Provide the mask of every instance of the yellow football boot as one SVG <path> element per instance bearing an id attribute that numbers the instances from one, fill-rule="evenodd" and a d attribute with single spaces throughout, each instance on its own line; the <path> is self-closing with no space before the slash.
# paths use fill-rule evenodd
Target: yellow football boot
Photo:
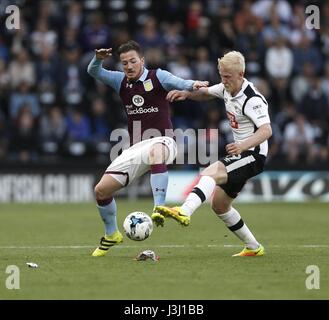
<path id="1" fill-rule="evenodd" d="M 156 211 L 165 217 L 170 217 L 174 219 L 184 226 L 188 226 L 190 223 L 190 216 L 186 215 L 182 210 L 180 207 L 173 207 L 173 208 L 162 206 L 156 206 L 155 209 Z"/>
<path id="2" fill-rule="evenodd" d="M 151 218 L 154 223 L 157 227 L 161 226 L 162 228 L 164 225 L 165 217 L 160 213 L 155 210 L 154 211 L 151 216 Z"/>
<path id="3" fill-rule="evenodd" d="M 265 254 L 265 250 L 263 246 L 260 243 L 260 246 L 256 249 L 249 249 L 245 247 L 241 252 L 233 255 L 233 257 L 242 256 L 240 257 L 255 256 L 263 256 Z"/>
<path id="4" fill-rule="evenodd" d="M 92 256 L 97 257 L 105 256 L 106 253 L 109 248 L 122 242 L 123 241 L 123 237 L 121 233 L 117 230 L 109 236 L 110 235 L 104 235 L 106 236 L 102 237 L 100 241 L 100 245 L 96 248 L 92 254 Z"/>

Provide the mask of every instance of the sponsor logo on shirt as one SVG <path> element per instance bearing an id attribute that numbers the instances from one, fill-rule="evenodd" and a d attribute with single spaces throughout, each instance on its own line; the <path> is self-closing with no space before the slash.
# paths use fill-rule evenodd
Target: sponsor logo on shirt
<path id="1" fill-rule="evenodd" d="M 132 97 L 132 101 L 135 106 L 140 107 L 144 104 L 144 98 L 142 96 L 138 95 L 135 95 Z"/>
<path id="2" fill-rule="evenodd" d="M 262 115 L 262 106 L 260 105 L 255 105 L 257 106 L 253 106 L 253 109 L 257 115 Z"/>
<path id="3" fill-rule="evenodd" d="M 155 113 L 159 111 L 158 108 L 159 107 L 152 107 L 154 106 L 147 108 L 142 108 L 142 107 L 131 110 L 132 109 L 128 108 L 130 106 L 126 106 L 128 116 L 129 115 L 143 114 L 150 113 Z"/>

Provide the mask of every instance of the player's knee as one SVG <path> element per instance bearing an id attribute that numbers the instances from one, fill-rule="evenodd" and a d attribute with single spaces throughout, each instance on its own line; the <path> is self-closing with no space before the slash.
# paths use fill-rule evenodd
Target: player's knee
<path id="1" fill-rule="evenodd" d="M 213 172 L 201 172 L 201 175 L 204 176 L 208 176 L 212 177 L 215 181 L 217 185 L 223 184 L 227 182 L 227 178 L 228 178 L 226 171 L 219 170 L 221 171 Z"/>
<path id="2" fill-rule="evenodd" d="M 213 178 L 216 182 L 217 185 L 223 184 L 227 182 L 227 172 L 225 166 L 219 161 L 211 165 L 205 169 L 201 172 L 201 175 L 205 176 L 209 176 Z"/>
<path id="3" fill-rule="evenodd" d="M 101 184 L 97 184 L 94 189 L 95 198 L 98 200 L 103 200 L 108 198 L 112 195 L 107 192 L 106 188 L 104 188 Z"/>

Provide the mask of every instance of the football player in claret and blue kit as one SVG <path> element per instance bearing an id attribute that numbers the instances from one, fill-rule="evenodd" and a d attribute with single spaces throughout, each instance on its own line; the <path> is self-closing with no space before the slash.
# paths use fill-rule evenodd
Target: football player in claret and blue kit
<path id="1" fill-rule="evenodd" d="M 177 151 L 176 143 L 173 137 L 173 132 L 169 112 L 169 103 L 166 97 L 170 90 L 183 90 L 192 91 L 208 86 L 208 81 L 185 80 L 175 76 L 169 72 L 161 69 L 149 70 L 144 66 L 144 59 L 139 44 L 134 41 L 130 41 L 120 46 L 117 51 L 124 72 L 107 70 L 102 67 L 102 61 L 112 55 L 112 49 L 95 49 L 95 55 L 88 66 L 88 73 L 96 79 L 113 88 L 120 96 L 126 112 L 128 121 L 128 131 L 130 138 L 130 147 L 112 161 L 95 188 L 95 193 L 98 210 L 105 225 L 105 234 L 101 239 L 100 244 L 91 255 L 96 256 L 104 256 L 108 249 L 112 246 L 122 242 L 123 237 L 117 227 L 117 207 L 113 196 L 117 191 L 133 182 L 137 178 L 149 171 L 151 172 L 150 179 L 154 200 L 154 206 L 164 205 L 168 182 L 168 174 L 167 165 L 174 161 Z M 157 225 L 163 224 L 163 216 L 153 211 L 152 218 Z M 144 132 L 153 138 L 144 138 Z M 135 132 L 134 127 L 141 128 Z"/>

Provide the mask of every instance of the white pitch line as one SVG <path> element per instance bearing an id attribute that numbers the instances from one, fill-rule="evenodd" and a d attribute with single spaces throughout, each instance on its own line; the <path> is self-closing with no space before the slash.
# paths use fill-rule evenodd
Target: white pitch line
<path id="1" fill-rule="evenodd" d="M 48 246 L 0 246 L 0 249 L 88 249 L 95 248 L 95 246 L 83 245 L 76 245 L 72 246 L 66 245 L 59 245 L 57 246 L 52 245 Z M 185 245 L 165 244 L 160 245 L 149 245 L 149 247 L 156 248 L 206 248 L 204 247 L 211 248 L 220 248 L 241 247 L 241 245 L 227 244 L 217 244 L 199 245 L 201 244 L 195 245 Z M 307 244 L 305 245 L 283 245 L 285 246 L 279 245 L 268 245 L 265 247 L 276 248 L 286 247 L 301 248 L 328 248 L 329 244 Z M 146 246 L 141 244 L 142 245 L 123 245 L 115 246 L 112 248 L 116 249 L 139 248 Z"/>

